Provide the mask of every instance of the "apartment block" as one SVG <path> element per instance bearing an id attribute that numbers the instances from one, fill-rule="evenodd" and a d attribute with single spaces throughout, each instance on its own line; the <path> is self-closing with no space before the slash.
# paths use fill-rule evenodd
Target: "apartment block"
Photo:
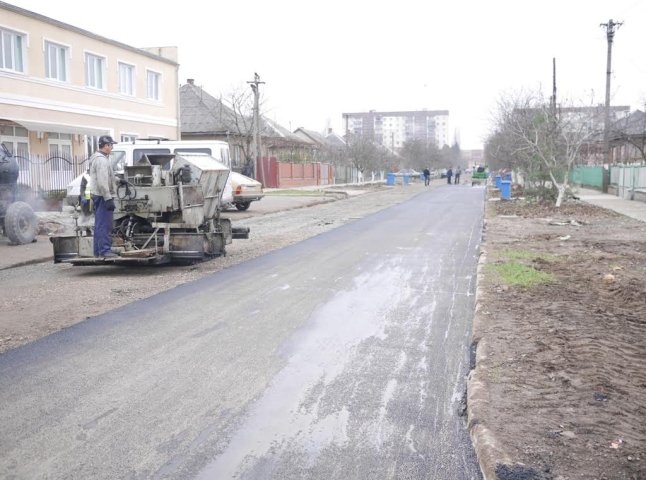
<path id="1" fill-rule="evenodd" d="M 180 138 L 177 47 L 135 48 L 45 16 L 0 1 L 0 141 L 15 153 L 25 157 L 34 155 L 68 157 L 90 155 L 96 147 L 96 141 L 100 135 L 109 134 L 118 141 L 127 141 L 137 138 Z"/>
<path id="2" fill-rule="evenodd" d="M 373 111 L 357 113 L 342 113 L 344 134 L 349 134 L 373 138 L 375 142 L 395 152 L 402 148 L 407 141 L 418 140 L 428 143 L 435 143 L 439 148 L 449 144 L 448 130 L 449 126 L 449 110 L 432 110 L 381 112 Z"/>

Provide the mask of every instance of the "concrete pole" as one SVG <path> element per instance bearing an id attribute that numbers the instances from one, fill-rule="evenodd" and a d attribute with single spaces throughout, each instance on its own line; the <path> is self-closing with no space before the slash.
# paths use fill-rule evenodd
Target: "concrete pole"
<path id="1" fill-rule="evenodd" d="M 608 164 L 612 163 L 610 144 L 610 91 L 612 67 L 612 44 L 615 32 L 615 27 L 621 26 L 623 22 L 614 22 L 611 18 L 607 24 L 600 24 L 600 26 L 606 28 L 607 38 L 607 59 L 606 82 L 605 110 L 604 129 L 604 151 L 606 163 Z"/>
<path id="2" fill-rule="evenodd" d="M 250 84 L 254 95 L 253 122 L 254 140 L 254 157 L 257 163 L 260 167 L 260 181 L 264 187 L 266 186 L 264 168 L 264 163 L 262 158 L 260 125 L 259 102 L 259 85 L 266 83 L 261 81 L 260 80 L 260 76 L 256 73 L 254 73 L 254 80 L 246 82 Z"/>

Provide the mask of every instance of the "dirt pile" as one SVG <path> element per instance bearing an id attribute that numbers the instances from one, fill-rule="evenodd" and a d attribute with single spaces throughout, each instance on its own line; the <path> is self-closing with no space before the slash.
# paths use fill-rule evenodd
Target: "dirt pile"
<path id="1" fill-rule="evenodd" d="M 584 203 L 570 203 L 558 208 L 515 201 L 488 203 L 477 307 L 474 328 L 478 365 L 470 376 L 470 427 L 476 442 L 480 442 L 487 473 L 501 479 L 646 479 L 646 281 L 646 224 Z M 524 284 L 505 274 L 508 265 L 540 281 Z"/>

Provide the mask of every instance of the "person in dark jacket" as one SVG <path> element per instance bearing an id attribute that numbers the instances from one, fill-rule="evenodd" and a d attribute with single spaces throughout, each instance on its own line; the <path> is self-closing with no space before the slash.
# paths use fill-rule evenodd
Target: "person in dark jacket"
<path id="1" fill-rule="evenodd" d="M 446 174 L 447 178 L 447 183 L 449 184 L 453 183 L 451 181 L 453 174 L 452 168 L 450 167 L 449 167 Z"/>
<path id="2" fill-rule="evenodd" d="M 428 186 L 430 183 L 430 172 L 428 168 L 425 168 L 423 171 L 425 186 Z"/>

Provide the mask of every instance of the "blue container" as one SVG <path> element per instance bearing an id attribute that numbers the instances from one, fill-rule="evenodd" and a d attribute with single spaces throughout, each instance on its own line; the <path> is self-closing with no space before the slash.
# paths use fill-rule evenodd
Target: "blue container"
<path id="1" fill-rule="evenodd" d="M 387 176 L 386 181 L 386 185 L 393 186 L 395 185 L 395 177 L 394 173 L 388 173 Z"/>
<path id="2" fill-rule="evenodd" d="M 510 200 L 511 198 L 511 182 L 507 180 L 503 180 L 499 183 L 501 184 L 500 188 L 501 192 L 501 199 L 506 200 Z"/>
<path id="3" fill-rule="evenodd" d="M 409 183 L 410 178 L 409 175 L 405 175 L 407 174 L 403 175 L 403 183 L 404 185 L 408 185 Z"/>
<path id="4" fill-rule="evenodd" d="M 510 177 L 512 177 L 511 173 L 507 173 L 504 178 L 504 180 L 509 181 L 511 182 L 512 178 Z"/>
<path id="5" fill-rule="evenodd" d="M 496 188 L 500 189 L 501 187 L 501 183 L 502 179 L 500 175 L 496 175 L 495 178 L 495 184 Z"/>

